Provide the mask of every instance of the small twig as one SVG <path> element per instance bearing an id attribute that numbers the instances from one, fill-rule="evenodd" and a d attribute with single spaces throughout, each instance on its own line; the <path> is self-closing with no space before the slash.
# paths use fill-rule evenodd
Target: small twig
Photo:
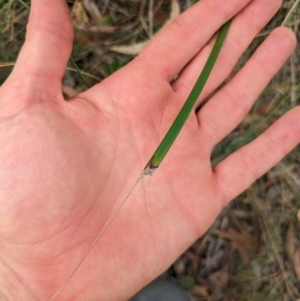
<path id="1" fill-rule="evenodd" d="M 186 9 L 187 9 L 193 5 L 192 1 L 190 0 L 186 0 Z"/>
<path id="2" fill-rule="evenodd" d="M 296 56 L 294 52 L 290 59 L 291 61 L 291 97 L 291 101 L 292 105 L 296 105 L 297 99 L 297 91 L 296 87 L 297 83 L 296 72 L 296 68 L 295 66 Z M 296 35 L 297 33 L 298 26 L 295 24 L 296 18 L 296 13 L 293 18 L 294 24 L 294 31 Z"/>
<path id="3" fill-rule="evenodd" d="M 152 38 L 153 36 L 153 12 L 154 0 L 150 0 L 149 3 L 148 17 L 149 19 L 149 37 Z"/>
<path id="4" fill-rule="evenodd" d="M 104 0 L 104 4 L 101 12 L 101 15 L 104 15 L 105 14 L 108 7 L 109 1 L 110 0 Z"/>
<path id="5" fill-rule="evenodd" d="M 78 1 L 79 0 L 76 0 L 72 7 L 71 14 L 72 19 L 74 15 L 74 14 Z"/>
<path id="6" fill-rule="evenodd" d="M 292 105 L 296 105 L 297 96 L 296 85 L 296 76 L 295 59 L 295 55 L 293 54 L 290 59 L 291 63 L 291 101 Z"/>
<path id="7" fill-rule="evenodd" d="M 1 62 L 0 60 L 0 68 L 8 67 L 13 66 L 15 66 L 15 62 Z M 96 81 L 101 81 L 101 79 L 87 72 L 81 71 L 82 74 L 93 79 L 98 80 Z M 76 68 L 68 67 L 66 69 L 74 72 L 78 72 Z"/>
<path id="8" fill-rule="evenodd" d="M 91 17 L 93 21 L 97 26 L 99 25 L 102 18 L 100 11 L 97 6 L 94 2 L 95 1 L 89 0 L 83 0 L 83 4 L 86 10 Z"/>

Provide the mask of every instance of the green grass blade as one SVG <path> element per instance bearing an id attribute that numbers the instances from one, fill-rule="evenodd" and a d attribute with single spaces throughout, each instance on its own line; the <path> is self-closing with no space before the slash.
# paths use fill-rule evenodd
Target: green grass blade
<path id="1" fill-rule="evenodd" d="M 159 167 L 160 164 L 168 152 L 178 135 L 195 105 L 209 77 L 218 57 L 225 39 L 227 35 L 230 25 L 231 21 L 229 21 L 223 25 L 220 31 L 214 46 L 210 55 L 196 83 L 182 108 L 169 130 L 156 150 L 146 166 L 144 170 L 149 172 L 147 173 L 152 174 L 155 169 Z"/>
<path id="2" fill-rule="evenodd" d="M 0 32 L 2 33 L 6 22 L 9 16 L 10 11 L 14 2 L 15 1 L 11 0 L 8 4 L 7 12 L 6 13 L 3 21 L 1 21 L 0 28 Z M 1 9 L 2 11 L 2 8 Z"/>
<path id="3" fill-rule="evenodd" d="M 18 2 L 20 2 L 25 8 L 29 10 L 30 9 L 28 5 L 27 6 L 27 2 L 26 4 L 23 0 L 18 0 Z"/>
<path id="4" fill-rule="evenodd" d="M 281 25 L 282 26 L 287 26 L 289 23 L 289 21 L 293 14 L 296 14 L 296 10 L 300 3 L 300 0 L 296 0 L 292 7 L 286 16 L 284 20 Z"/>
<path id="5" fill-rule="evenodd" d="M 76 70 L 82 80 L 88 89 L 89 88 L 90 88 L 88 83 L 85 77 L 82 73 L 73 59 L 74 58 L 70 58 L 70 61 L 73 66 Z"/>

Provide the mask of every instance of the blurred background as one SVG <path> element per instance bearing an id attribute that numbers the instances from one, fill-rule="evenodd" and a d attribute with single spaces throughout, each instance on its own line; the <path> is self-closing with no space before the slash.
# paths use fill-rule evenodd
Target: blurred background
<path id="1" fill-rule="evenodd" d="M 272 301 L 289 300 L 300 300 L 300 146 L 223 210 L 211 228 L 172 265 L 167 273 L 177 278 L 192 294 L 196 301 L 239 300 L 237 301 L 264 300 Z M 68 2 L 75 29 L 75 38 L 72 58 L 67 69 L 63 83 L 63 91 L 66 98 L 73 96 L 102 80 L 113 73 L 133 59 L 155 35 L 161 28 L 197 1 L 187 0 L 74 0 Z M 300 50 L 299 45 L 294 54 L 261 95 L 245 120 L 225 139 L 216 147 L 212 155 L 212 166 L 238 148 L 250 142 L 293 106 L 300 104 Z M 24 41 L 30 3 L 28 0 L 0 0 L 0 86 L 4 81 L 12 69 L 18 53 Z M 256 38 L 237 64 L 232 74 L 236 73 L 245 63 L 258 46 L 274 28 L 283 24 L 293 30 L 299 39 L 300 7 L 300 0 L 284 0 L 282 7 L 278 13 Z"/>

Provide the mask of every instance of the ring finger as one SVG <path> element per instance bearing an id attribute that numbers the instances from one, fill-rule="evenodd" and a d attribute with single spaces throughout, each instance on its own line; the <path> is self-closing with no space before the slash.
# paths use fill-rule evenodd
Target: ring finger
<path id="1" fill-rule="evenodd" d="M 200 133 L 210 145 L 210 148 L 214 146 L 237 126 L 243 120 L 255 101 L 271 79 L 278 71 L 291 54 L 296 46 L 296 41 L 294 33 L 286 28 L 276 28 L 267 39 L 257 50 L 247 63 L 236 76 L 222 88 L 197 114 L 198 119 L 200 126 Z"/>

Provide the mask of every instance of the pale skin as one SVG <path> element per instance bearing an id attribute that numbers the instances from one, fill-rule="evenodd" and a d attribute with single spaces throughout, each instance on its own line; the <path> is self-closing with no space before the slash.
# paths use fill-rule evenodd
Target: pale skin
<path id="1" fill-rule="evenodd" d="M 212 47 L 211 38 L 224 22 L 235 17 L 217 64 L 203 95 L 197 105 L 225 79 L 244 50 L 280 7 L 281 0 L 201 0 L 160 33 L 158 37 L 131 63 L 104 81 L 67 102 L 61 92 L 61 82 L 72 48 L 73 29 L 65 0 L 33 0 L 26 40 L 13 71 L 0 90 L 0 248 L 1 252 L 0 279 L 1 300 L 33 300 L 48 301 L 63 284 L 106 223 L 121 203 L 166 132 L 189 93 Z M 222 208 L 291 151 L 300 142 L 300 108 L 296 107 L 282 117 L 253 142 L 236 152 L 212 169 L 210 159 L 212 148 L 241 122 L 263 89 L 292 53 L 296 44 L 294 34 L 286 28 L 278 28 L 272 32 L 241 71 L 198 112 L 194 111 L 163 163 L 153 176 L 144 178 L 86 260 L 55 300 L 100 300 L 119 301 L 127 299 L 161 273 L 210 226 Z M 171 86 L 170 81 L 181 71 L 179 78 Z"/>

